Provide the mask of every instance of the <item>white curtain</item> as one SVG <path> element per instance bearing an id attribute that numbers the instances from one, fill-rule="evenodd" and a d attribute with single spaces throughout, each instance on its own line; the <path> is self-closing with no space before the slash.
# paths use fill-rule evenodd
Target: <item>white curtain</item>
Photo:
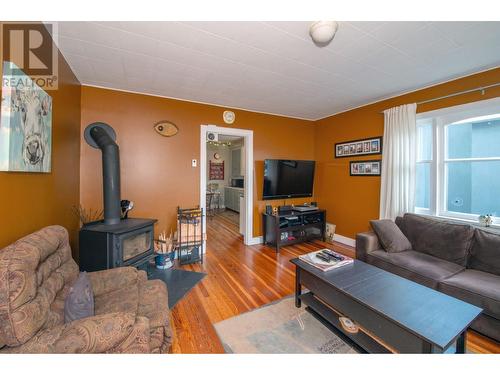
<path id="1" fill-rule="evenodd" d="M 380 214 L 380 219 L 395 219 L 398 215 L 402 215 L 406 212 L 413 212 L 415 199 L 415 188 L 417 137 L 416 120 L 416 103 L 391 108 L 384 111 L 384 128 L 382 162 L 381 181 Z"/>

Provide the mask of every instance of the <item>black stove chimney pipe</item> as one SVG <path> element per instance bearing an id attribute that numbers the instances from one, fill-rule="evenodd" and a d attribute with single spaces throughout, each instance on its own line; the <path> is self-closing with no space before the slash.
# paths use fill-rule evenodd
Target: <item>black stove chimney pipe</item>
<path id="1" fill-rule="evenodd" d="M 120 191 L 120 173 L 119 148 L 115 141 L 116 137 L 114 130 L 109 125 L 102 123 L 95 123 L 88 125 L 85 131 L 85 139 L 92 147 L 99 148 L 102 152 L 103 188 L 104 210 L 104 223 L 110 225 L 119 223 L 121 218 Z"/>

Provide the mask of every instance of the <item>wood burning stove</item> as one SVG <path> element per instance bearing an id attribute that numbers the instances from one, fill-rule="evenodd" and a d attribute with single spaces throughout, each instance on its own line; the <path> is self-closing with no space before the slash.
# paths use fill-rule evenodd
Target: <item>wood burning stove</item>
<path id="1" fill-rule="evenodd" d="M 139 266 L 147 262 L 155 256 L 154 251 L 154 242 L 153 227 L 156 219 L 146 219 L 130 218 L 122 220 L 117 224 L 107 225 L 102 222 L 92 223 L 83 226 L 80 231 L 80 269 L 90 272 L 124 266 Z"/>
<path id="2" fill-rule="evenodd" d="M 95 271 L 124 266 L 139 266 L 149 261 L 154 255 L 154 235 L 153 230 L 156 219 L 121 218 L 120 197 L 120 181 L 119 148 L 115 141 L 117 136 L 114 131 L 109 125 L 102 123 L 92 123 L 85 129 L 84 136 L 88 144 L 101 150 L 102 154 L 104 212 L 104 220 L 86 224 L 81 228 L 79 237 L 80 269 L 84 271 Z"/>

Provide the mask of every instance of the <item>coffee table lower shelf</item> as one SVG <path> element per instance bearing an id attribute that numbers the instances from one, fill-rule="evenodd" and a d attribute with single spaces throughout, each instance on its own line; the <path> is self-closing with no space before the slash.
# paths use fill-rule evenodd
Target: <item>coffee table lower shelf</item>
<path id="1" fill-rule="evenodd" d="M 306 310 L 350 346 L 360 353 L 376 353 L 380 354 L 387 353 L 393 353 L 394 351 L 389 349 L 388 346 L 384 345 L 378 340 L 368 333 L 361 329 L 356 333 L 350 333 L 344 330 L 339 320 L 340 314 L 319 300 L 310 292 L 298 296 L 299 298 L 306 306 Z"/>

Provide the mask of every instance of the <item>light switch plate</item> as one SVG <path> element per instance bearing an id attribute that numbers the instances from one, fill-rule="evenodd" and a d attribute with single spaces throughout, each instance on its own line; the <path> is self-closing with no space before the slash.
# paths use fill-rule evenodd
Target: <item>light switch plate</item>
<path id="1" fill-rule="evenodd" d="M 192 167 L 197 167 L 197 159 L 192 159 Z"/>

